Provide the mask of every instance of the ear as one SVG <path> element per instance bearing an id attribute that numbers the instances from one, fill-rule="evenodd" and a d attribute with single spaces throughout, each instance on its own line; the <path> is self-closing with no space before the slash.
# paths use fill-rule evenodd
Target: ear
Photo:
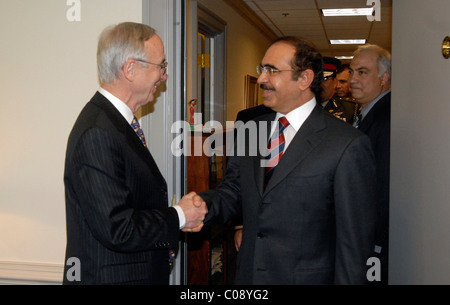
<path id="1" fill-rule="evenodd" d="M 134 80 L 135 68 L 136 62 L 132 60 L 129 60 L 123 65 L 122 70 L 123 74 L 125 78 L 126 79 L 131 82 L 132 81 Z"/>
<path id="2" fill-rule="evenodd" d="M 302 71 L 298 79 L 298 82 L 300 89 L 305 90 L 310 87 L 314 79 L 314 73 L 311 69 L 307 69 L 303 71 Z"/>
<path id="3" fill-rule="evenodd" d="M 386 72 L 380 77 L 381 81 L 381 85 L 384 86 L 388 85 L 389 84 L 389 80 L 390 76 L 388 72 Z"/>

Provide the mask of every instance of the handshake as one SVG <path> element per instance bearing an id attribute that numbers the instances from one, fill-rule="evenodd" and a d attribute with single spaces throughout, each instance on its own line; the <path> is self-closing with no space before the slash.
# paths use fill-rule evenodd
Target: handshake
<path id="1" fill-rule="evenodd" d="M 186 220 L 184 228 L 181 230 L 184 232 L 199 232 L 202 228 L 204 224 L 203 222 L 208 211 L 206 204 L 201 197 L 194 192 L 190 192 L 190 193 L 184 196 L 180 200 L 177 205 L 182 208 Z"/>

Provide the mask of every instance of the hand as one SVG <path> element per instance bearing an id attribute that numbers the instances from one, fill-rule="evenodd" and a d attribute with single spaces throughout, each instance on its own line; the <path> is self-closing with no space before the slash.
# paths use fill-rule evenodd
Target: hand
<path id="1" fill-rule="evenodd" d="M 235 247 L 238 253 L 241 245 L 242 239 L 243 229 L 237 229 L 236 228 L 234 237 Z"/>
<path id="2" fill-rule="evenodd" d="M 192 192 L 182 197 L 178 204 L 182 209 L 184 213 L 186 220 L 185 227 L 181 230 L 184 232 L 199 232 L 203 226 L 203 221 L 208 211 L 206 204 L 201 197 L 194 192 Z"/>

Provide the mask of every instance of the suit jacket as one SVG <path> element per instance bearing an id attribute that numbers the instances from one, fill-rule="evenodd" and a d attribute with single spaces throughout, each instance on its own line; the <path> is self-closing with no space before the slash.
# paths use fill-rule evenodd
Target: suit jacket
<path id="1" fill-rule="evenodd" d="M 238 113 L 235 121 L 242 121 L 244 124 L 251 120 L 253 120 L 257 117 L 266 114 L 270 113 L 274 113 L 274 111 L 270 108 L 262 104 L 263 105 L 259 105 L 239 111 Z M 235 220 L 236 221 L 232 224 L 235 226 L 240 226 L 242 225 L 242 221 L 240 218 Z M 237 136 L 237 129 L 235 129 L 235 140 Z"/>
<path id="2" fill-rule="evenodd" d="M 324 109 L 327 112 L 352 125 L 354 121 L 358 112 L 359 107 L 357 103 L 348 98 L 344 98 L 333 96 L 325 106 Z"/>
<path id="3" fill-rule="evenodd" d="M 324 112 L 318 104 L 297 133 L 282 157 L 265 190 L 263 188 L 264 168 L 260 166 L 261 155 L 230 156 L 224 180 L 215 190 L 209 190 L 200 194 L 207 203 L 209 211 L 206 219 L 207 223 L 222 222 L 241 214 L 243 218 L 243 238 L 237 261 L 236 284 L 366 284 L 367 260 L 373 252 L 375 217 L 375 170 L 373 155 L 368 137 L 340 120 Z M 268 114 L 254 120 L 267 123 L 267 134 L 275 114 Z M 258 144 L 250 142 L 259 139 L 259 134 L 246 141 L 247 148 Z"/>
<path id="4" fill-rule="evenodd" d="M 263 105 L 259 105 L 254 107 L 253 107 L 242 110 L 238 112 L 236 119 L 236 121 L 241 121 L 245 123 L 261 115 L 263 115 L 269 113 L 273 113 L 274 111 L 270 108 Z"/>
<path id="5" fill-rule="evenodd" d="M 148 149 L 142 143 L 130 125 L 109 101 L 104 96 L 97 92 L 84 108 L 77 119 L 69 137 L 66 154 L 64 180 L 65 184 L 67 233 L 66 262 L 69 257 L 79 258 L 81 266 L 81 282 L 68 282 L 66 274 L 71 265 L 65 267 L 64 284 L 169 284 L 168 248 L 176 247 L 179 235 L 179 222 L 176 210 L 168 206 L 167 185 Z"/>
<path id="6" fill-rule="evenodd" d="M 390 156 L 390 139 L 391 105 L 391 93 L 389 93 L 377 102 L 360 123 L 359 129 L 370 137 L 371 142 L 375 157 L 377 173 L 377 192 L 379 195 L 378 212 L 378 219 L 376 239 L 376 244 L 383 247 L 383 256 L 387 261 L 388 248 L 389 224 L 389 202 Z M 382 261 L 382 267 L 387 268 L 389 262 Z M 387 279 L 387 274 L 383 277 Z"/>

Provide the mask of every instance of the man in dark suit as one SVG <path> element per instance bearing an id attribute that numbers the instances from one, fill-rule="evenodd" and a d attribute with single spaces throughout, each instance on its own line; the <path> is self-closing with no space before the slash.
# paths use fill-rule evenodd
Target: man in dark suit
<path id="1" fill-rule="evenodd" d="M 391 100 L 390 86 L 391 64 L 391 56 L 389 52 L 376 45 L 367 44 L 357 49 L 350 65 L 350 76 L 349 81 L 352 94 L 360 105 L 361 109 L 358 120 L 353 125 L 369 136 L 375 156 L 377 175 L 377 191 L 379 200 L 377 212 L 378 214 L 375 251 L 380 259 L 381 265 L 381 284 L 388 284 L 388 247 L 389 225 L 389 188 L 390 166 L 390 126 Z"/>
<path id="2" fill-rule="evenodd" d="M 169 207 L 167 185 L 146 145 L 146 141 L 134 115 L 140 107 L 153 100 L 158 86 L 167 79 L 163 42 L 152 28 L 142 24 L 126 22 L 106 29 L 100 36 L 97 55 L 99 76 L 101 87 L 80 113 L 69 137 L 66 154 L 64 180 L 65 184 L 67 238 L 66 259 L 75 258 L 79 261 L 79 270 L 69 265 L 65 265 L 64 284 L 169 284 L 170 255 L 177 245 L 180 230 L 199 231 L 208 208 L 199 196 L 191 193 L 183 197 L 176 207 Z"/>
<path id="3" fill-rule="evenodd" d="M 323 77 L 323 63 L 321 54 L 305 40 L 292 37 L 277 39 L 269 48 L 257 69 L 259 75 L 258 82 L 263 90 L 264 105 L 272 109 L 273 113 L 255 118 L 257 130 L 250 131 L 250 136 L 243 139 L 245 151 L 236 150 L 234 155 L 230 157 L 223 182 L 214 190 L 208 190 L 200 194 L 208 206 L 207 222 L 225 222 L 234 217 L 242 215 L 244 229 L 242 243 L 237 258 L 236 284 L 366 284 L 367 261 L 373 251 L 375 216 L 375 168 L 369 140 L 367 136 L 338 119 L 324 112 L 315 100 L 320 93 L 320 83 Z M 272 137 L 271 143 L 277 143 L 285 147 L 279 151 L 282 156 L 277 165 L 269 172 L 268 167 L 276 156 L 267 164 L 267 149 L 260 149 L 255 153 L 251 150 L 255 147 L 267 147 L 267 139 Z M 276 136 L 281 125 L 287 127 Z M 270 179 L 266 178 L 272 172 Z"/>
<path id="4" fill-rule="evenodd" d="M 253 119 L 260 116 L 265 114 L 275 112 L 271 108 L 267 107 L 263 104 L 256 106 L 239 111 L 236 117 L 236 122 L 240 121 L 244 123 L 244 124 Z M 242 241 L 242 228 L 243 228 L 241 219 L 240 219 L 234 223 L 235 232 L 234 237 L 234 241 L 236 250 L 239 251 L 240 246 Z M 237 136 L 237 131 L 236 134 Z"/>

